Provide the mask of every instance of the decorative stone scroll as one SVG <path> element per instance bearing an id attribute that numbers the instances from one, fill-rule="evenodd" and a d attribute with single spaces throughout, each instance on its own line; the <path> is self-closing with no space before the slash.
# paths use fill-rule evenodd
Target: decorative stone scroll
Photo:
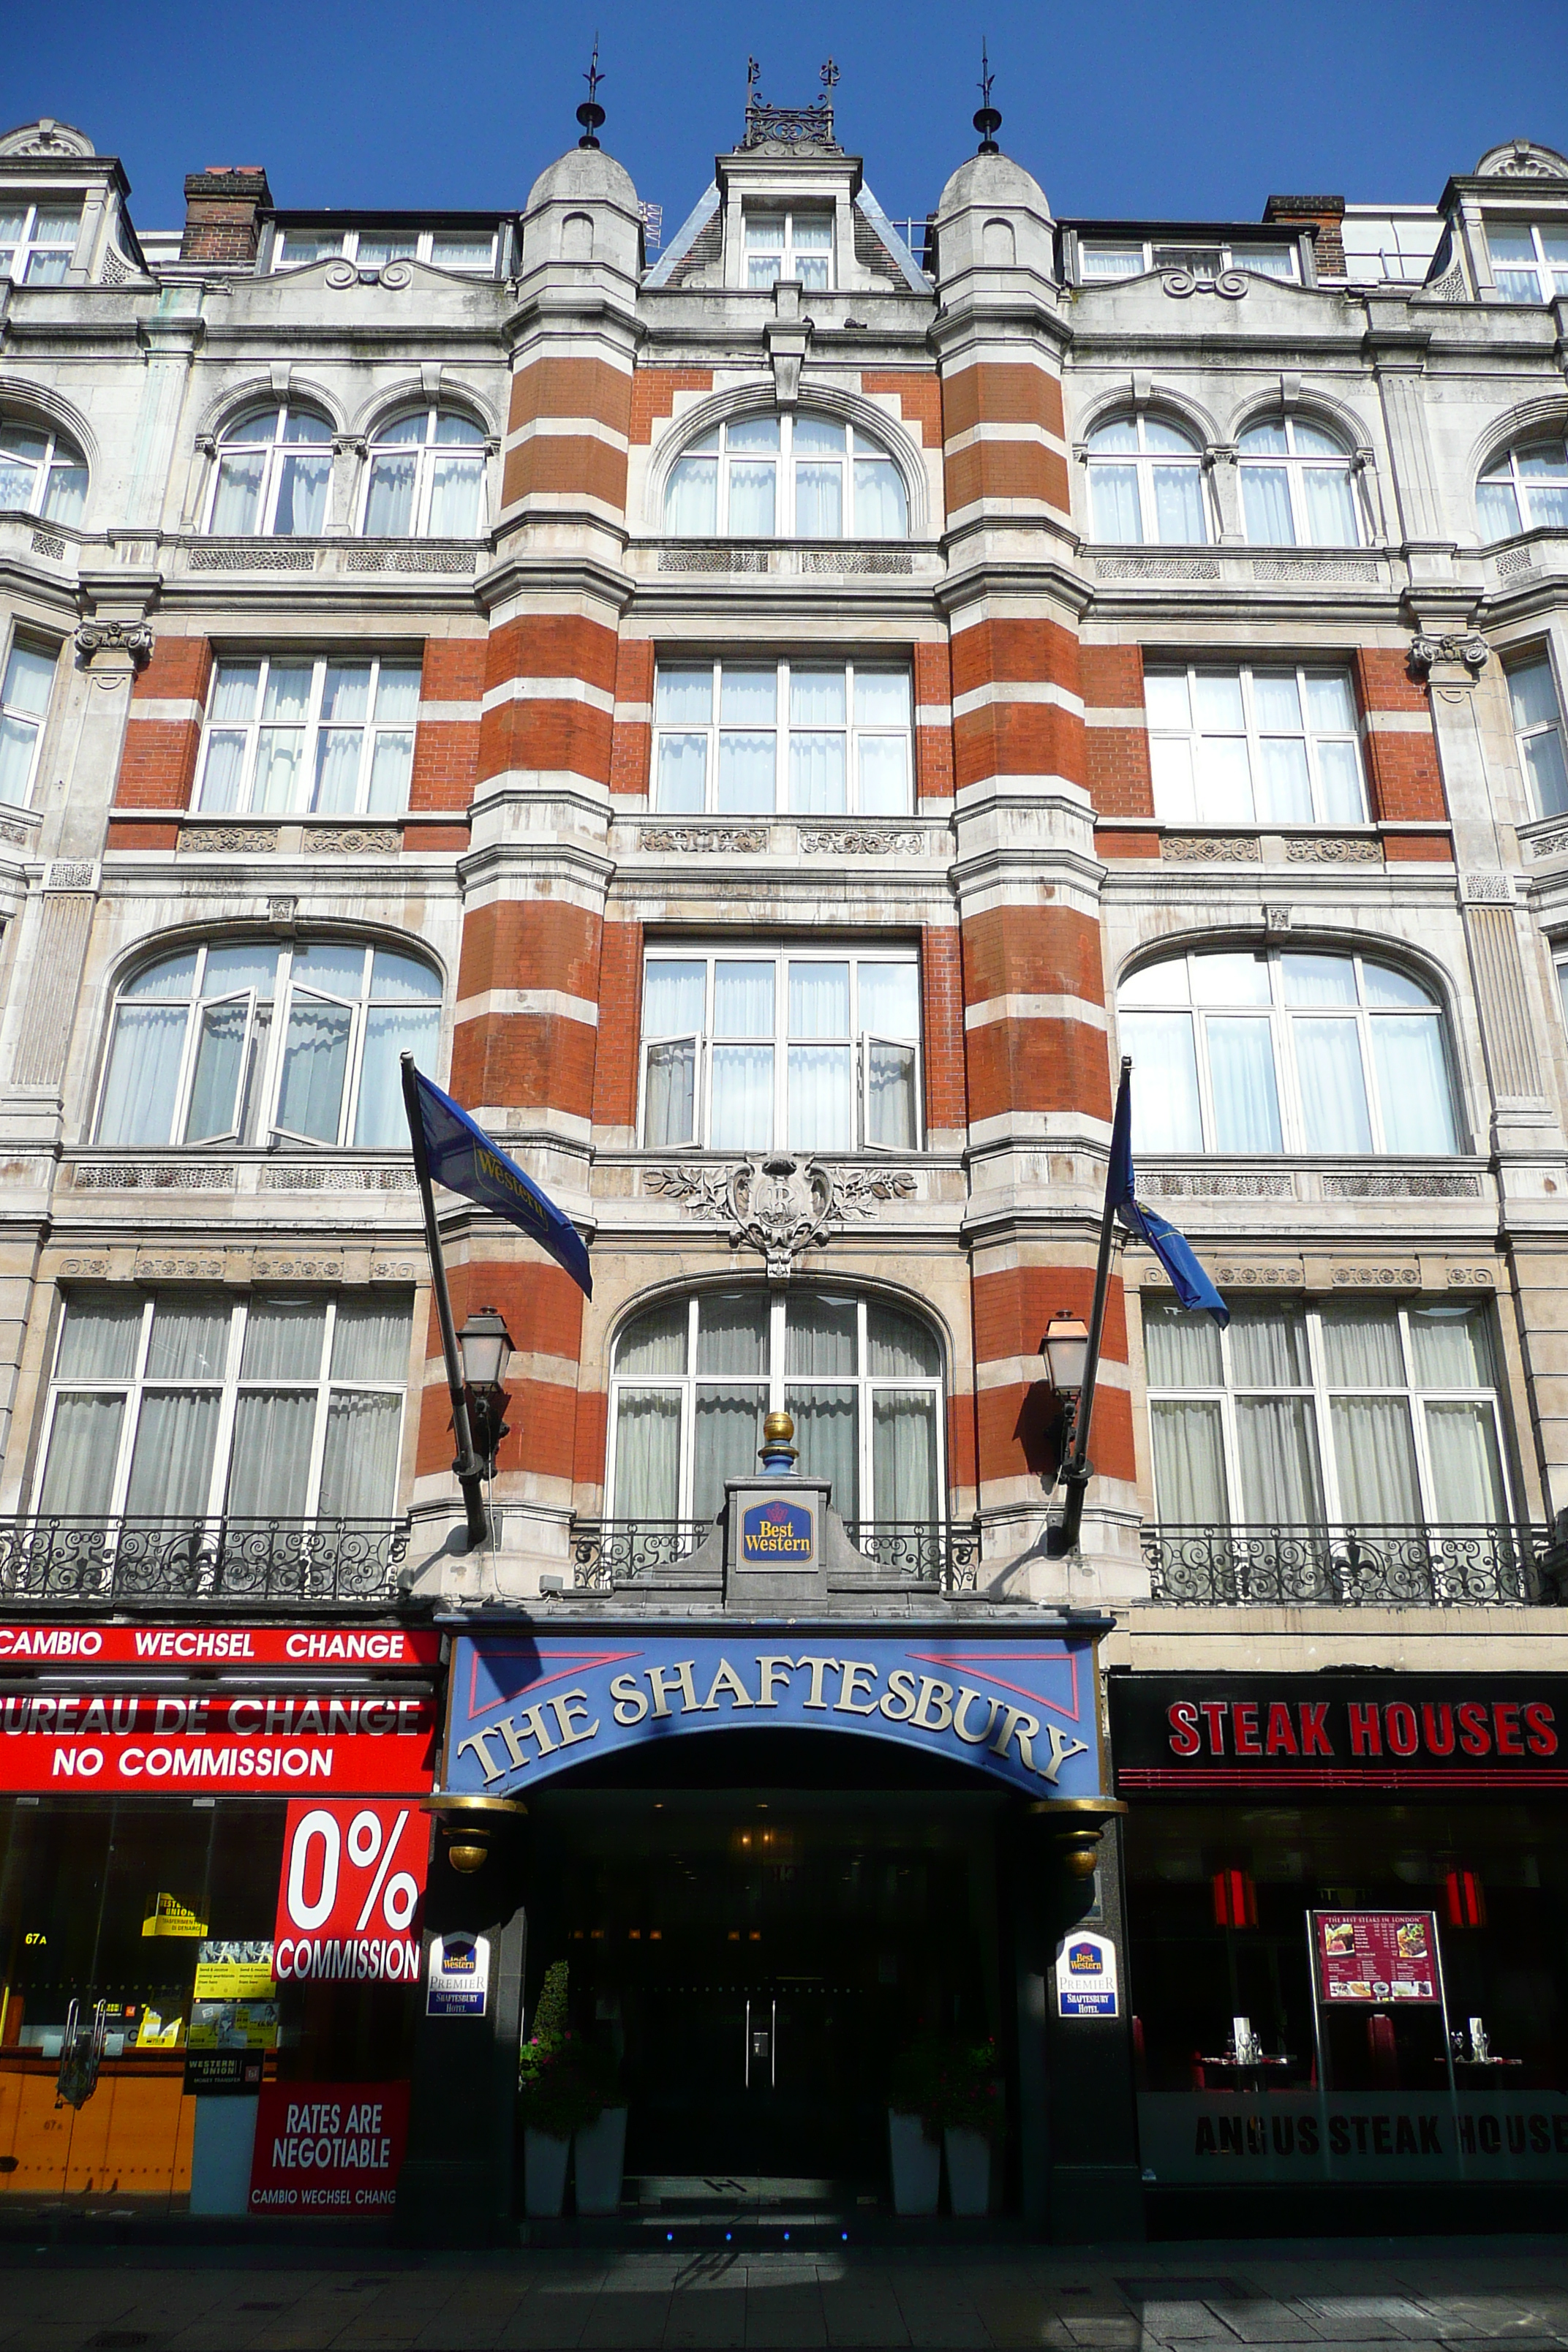
<path id="1" fill-rule="evenodd" d="M 213 825 L 194 826 L 182 824 L 176 836 L 176 854 L 221 854 L 247 856 L 270 853 L 278 847 L 278 828 Z"/>
<path id="2" fill-rule="evenodd" d="M 1260 861 L 1260 845 L 1257 836 L 1240 835 L 1173 835 L 1167 833 L 1162 837 L 1161 853 L 1162 860 L 1189 863 L 1257 863 Z"/>
<path id="3" fill-rule="evenodd" d="M 758 854 L 767 850 L 769 835 L 766 828 L 719 829 L 682 828 L 643 829 L 638 837 L 638 849 L 649 854 L 684 855 L 709 851 L 733 854 Z"/>
<path id="4" fill-rule="evenodd" d="M 99 651 L 106 649 L 123 651 L 136 669 L 143 668 L 151 657 L 154 644 L 152 629 L 146 623 L 82 621 L 75 630 L 74 642 L 79 660 L 85 667 Z"/>
<path id="5" fill-rule="evenodd" d="M 1406 658 L 1414 676 L 1426 677 L 1436 665 L 1460 663 L 1472 677 L 1478 676 L 1489 658 L 1490 649 L 1484 635 L 1474 630 L 1437 635 L 1419 632 L 1411 641 Z"/>
<path id="6" fill-rule="evenodd" d="M 677 1201 L 694 1218 L 731 1226 L 731 1246 L 748 1243 L 763 1254 L 771 1280 L 787 1280 L 796 1255 L 850 1218 L 870 1219 L 889 1202 L 914 1195 L 917 1181 L 910 1171 L 828 1169 L 818 1162 L 784 1155 L 744 1160 L 726 1170 L 677 1165 L 648 1169 L 644 1183 L 647 1192 Z"/>
<path id="7" fill-rule="evenodd" d="M 0 821 L 0 842 L 17 848 L 25 849 L 29 845 L 30 836 L 26 827 L 7 821 Z"/>
<path id="8" fill-rule="evenodd" d="M 798 838 L 802 853 L 840 856 L 868 856 L 921 855 L 926 847 L 926 837 L 918 831 L 879 832 L 848 828 L 803 831 Z"/>
<path id="9" fill-rule="evenodd" d="M 307 852 L 323 856 L 344 855 L 379 855 L 396 854 L 403 846 L 401 830 L 395 826 L 366 827 L 313 826 L 306 826 L 301 843 Z"/>
<path id="10" fill-rule="evenodd" d="M 1446 1277 L 1447 1287 L 1460 1289 L 1494 1289 L 1496 1286 L 1495 1271 L 1488 1266 L 1449 1266 Z"/>
<path id="11" fill-rule="evenodd" d="M 1231 302 L 1245 299 L 1249 289 L 1247 276 L 1240 270 L 1227 269 L 1214 275 L 1199 275 L 1186 268 L 1172 268 L 1162 273 L 1163 290 L 1168 297 L 1180 299 L 1189 299 L 1194 294 L 1213 294 Z"/>
<path id="12" fill-rule="evenodd" d="M 110 1276 L 110 1260 L 105 1256 L 70 1256 L 61 1261 L 58 1270 L 61 1279 L 101 1280 Z"/>
<path id="13" fill-rule="evenodd" d="M 1353 836 L 1309 835 L 1289 837 L 1286 840 L 1285 852 L 1288 863 L 1382 866 L 1384 861 L 1381 842 L 1374 840 Z"/>

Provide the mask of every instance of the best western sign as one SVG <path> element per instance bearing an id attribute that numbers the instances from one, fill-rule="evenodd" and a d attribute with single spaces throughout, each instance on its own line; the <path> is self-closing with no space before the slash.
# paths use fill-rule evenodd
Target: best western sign
<path id="1" fill-rule="evenodd" d="M 812 1638 L 786 1627 L 763 1638 L 690 1636 L 652 1641 L 461 1636 L 453 1644 L 445 1788 L 453 1792 L 509 1795 L 605 1753 L 706 1732 L 745 1727 L 826 1730 L 885 1740 L 967 1764 L 1041 1799 L 1101 1794 L 1092 1641 L 1086 1634 L 1036 1641 L 897 1640 L 855 1633 Z"/>

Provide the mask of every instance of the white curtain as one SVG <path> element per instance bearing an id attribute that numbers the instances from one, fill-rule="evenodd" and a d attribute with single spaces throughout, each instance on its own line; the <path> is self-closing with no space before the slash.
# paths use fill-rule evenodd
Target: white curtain
<path id="1" fill-rule="evenodd" d="M 679 536 L 716 537 L 718 459 L 686 457 L 679 461 L 670 474 L 666 500 L 666 524 L 670 534 Z"/>
<path id="2" fill-rule="evenodd" d="M 1282 1147 L 1271 1026 L 1267 1017 L 1207 1015 L 1205 1022 L 1215 1116 L 1216 1150 L 1239 1152 L 1279 1152 Z"/>
<path id="3" fill-rule="evenodd" d="M 868 540 L 899 540 L 908 536 L 908 509 L 904 486 L 896 467 L 890 462 L 857 459 L 854 468 L 855 537 Z"/>
<path id="4" fill-rule="evenodd" d="M 1297 1016 L 1293 1023 L 1295 1052 L 1308 1150 L 1321 1152 L 1364 1153 L 1373 1149 L 1357 1025 L 1349 1019 L 1319 1019 Z"/>
<path id="5" fill-rule="evenodd" d="M 360 727 L 331 727 L 324 725 L 318 730 L 316 764 L 311 806 L 314 813 L 325 814 L 353 814 L 356 806 L 363 731 Z"/>
<path id="6" fill-rule="evenodd" d="M 789 1297 L 786 1307 L 785 1377 L 853 1378 L 857 1370 L 858 1310 L 855 1298 L 809 1292 Z"/>
<path id="7" fill-rule="evenodd" d="M 627 1327 L 617 1346 L 616 1369 L 618 1374 L 647 1377 L 683 1375 L 687 1368 L 688 1310 L 685 1301 L 671 1301 L 644 1312 Z"/>
<path id="8" fill-rule="evenodd" d="M 1151 1405 L 1157 1503 L 1161 1521 L 1176 1526 L 1225 1527 L 1230 1520 L 1220 1409 L 1217 1400 L 1154 1400 Z"/>
<path id="9" fill-rule="evenodd" d="M 719 737 L 717 807 L 721 814 L 772 814 L 775 797 L 775 736 L 772 731 L 721 732 Z"/>
<path id="10" fill-rule="evenodd" d="M 1495 1524 L 1507 1517 L 1493 1408 L 1489 1402 L 1430 1401 L 1425 1408 L 1427 1442 L 1433 1474 L 1435 1522 L 1438 1527 Z"/>
<path id="11" fill-rule="evenodd" d="M 1335 1396 L 1331 1402 L 1331 1420 L 1342 1519 L 1354 1527 L 1396 1526 L 1412 1527 L 1420 1523 L 1418 1487 L 1408 1402 L 1402 1396 Z"/>
<path id="12" fill-rule="evenodd" d="M 280 1131 L 329 1143 L 337 1142 L 353 1016 L 349 1008 L 310 996 L 296 986 L 291 998 L 276 1123 Z"/>
<path id="13" fill-rule="evenodd" d="M 41 1514 L 98 1517 L 109 1512 L 126 1402 L 122 1394 L 100 1392 L 61 1393 L 57 1399 L 38 1507 Z"/>
<path id="14" fill-rule="evenodd" d="M 55 1374 L 61 1381 L 128 1378 L 135 1371 L 142 1318 L 142 1300 L 73 1295 L 68 1299 Z"/>
<path id="15" fill-rule="evenodd" d="M 917 1146 L 915 1128 L 915 1048 L 868 1036 L 866 1044 L 866 1141 L 882 1149 L 913 1150 Z"/>
<path id="16" fill-rule="evenodd" d="M 1250 1525 L 1296 1526 L 1321 1523 L 1322 1510 L 1315 1423 L 1310 1399 L 1291 1397 L 1262 1398 L 1247 1397 L 1237 1400 L 1237 1423 L 1244 1519 Z"/>
<path id="17" fill-rule="evenodd" d="M 872 1454 L 873 1516 L 876 1521 L 933 1522 L 942 1516 L 937 1486 L 937 1397 L 929 1390 L 877 1389 L 872 1391 Z"/>
<path id="18" fill-rule="evenodd" d="M 142 1398 L 132 1457 L 126 1508 L 129 1516 L 171 1518 L 204 1517 L 210 1507 L 212 1466 L 221 1401 L 217 1391 L 146 1391 Z"/>
<path id="19" fill-rule="evenodd" d="M 226 1505 L 227 1515 L 237 1519 L 274 1518 L 300 1520 L 306 1513 L 317 1392 L 314 1389 L 241 1391 L 237 1404 Z"/>
<path id="20" fill-rule="evenodd" d="M 755 1473 L 767 1394 L 765 1387 L 720 1387 L 704 1384 L 697 1391 L 692 1506 L 694 1518 L 712 1519 L 723 1505 L 725 1479 Z"/>
<path id="21" fill-rule="evenodd" d="M 794 730 L 789 739 L 788 806 L 792 814 L 818 815 L 843 814 L 847 807 L 846 739 L 842 733 L 806 733 Z"/>
<path id="22" fill-rule="evenodd" d="M 776 467 L 773 462 L 760 462 L 731 457 L 729 467 L 729 534 L 740 537 L 772 537 L 775 530 Z"/>
<path id="23" fill-rule="evenodd" d="M 704 1297 L 700 1307 L 696 1369 L 700 1374 L 747 1377 L 766 1373 L 770 1312 L 767 1299 L 759 1290 Z"/>
<path id="24" fill-rule="evenodd" d="M 1493 540 L 1517 535 L 1521 529 L 1518 503 L 1511 478 L 1505 478 L 1500 481 L 1484 481 L 1478 486 L 1478 512 L 1483 538 Z"/>
<path id="25" fill-rule="evenodd" d="M 1200 469 L 1196 465 L 1155 466 L 1152 470 L 1157 539 L 1164 544 L 1199 544 L 1207 541 Z"/>
<path id="26" fill-rule="evenodd" d="M 1092 527 L 1095 539 L 1108 543 L 1139 543 L 1142 535 L 1136 466 L 1110 465 L 1096 462 L 1089 468 Z"/>
<path id="27" fill-rule="evenodd" d="M 332 461 L 328 455 L 286 455 L 281 458 L 278 497 L 272 530 L 276 535 L 314 536 L 321 533 L 325 521 Z"/>
<path id="28" fill-rule="evenodd" d="M 627 1520 L 672 1519 L 678 1517 L 681 1396 L 677 1389 L 621 1387 L 617 1411 L 616 1474 L 613 1517 Z"/>
<path id="29" fill-rule="evenodd" d="M 405 1381 L 408 1369 L 411 1310 L 405 1296 L 357 1297 L 345 1294 L 336 1303 L 331 1372 L 337 1379 Z"/>
<path id="30" fill-rule="evenodd" d="M 874 1377 L 906 1379 L 938 1376 L 941 1369 L 940 1350 L 933 1332 L 913 1316 L 872 1301 L 868 1307 L 868 1371 Z"/>
<path id="31" fill-rule="evenodd" d="M 218 482 L 211 525 L 215 535 L 251 536 L 259 529 L 260 493 L 267 463 L 265 452 L 226 452 L 219 461 Z"/>
<path id="32" fill-rule="evenodd" d="M 375 730 L 367 804 L 370 813 L 380 814 L 400 813 L 406 808 L 413 764 L 414 732 L 382 727 Z"/>
<path id="33" fill-rule="evenodd" d="M 791 1150 L 850 1150 L 855 1143 L 851 1046 L 825 1045 L 792 1045 L 788 1050 L 788 1142 Z"/>
<path id="34" fill-rule="evenodd" d="M 1562 815 L 1568 808 L 1568 769 L 1565 765 L 1560 730 L 1554 726 L 1526 738 L 1521 746 L 1539 811 L 1544 816 Z"/>
<path id="35" fill-rule="evenodd" d="M 1387 1307 L 1335 1305 L 1322 1312 L 1322 1329 L 1328 1382 L 1332 1387 L 1404 1388 L 1405 1381 L 1396 1312 Z"/>
<path id="36" fill-rule="evenodd" d="M 1260 768 L 1256 807 L 1260 823 L 1311 824 L 1313 816 L 1310 782 L 1305 741 L 1296 737 L 1271 737 L 1263 739 L 1259 746 Z"/>
<path id="37" fill-rule="evenodd" d="M 7 715 L 0 720 L 0 801 L 25 806 L 30 784 L 33 756 L 38 732 L 37 725 Z"/>
<path id="38" fill-rule="evenodd" d="M 389 1516 L 395 1505 L 402 1397 L 392 1393 L 336 1391 L 329 1402 L 318 1513 L 321 1517 L 374 1518 Z"/>
<path id="39" fill-rule="evenodd" d="M 920 1034 L 920 1001 L 918 967 L 912 962 L 886 963 L 862 961 L 858 968 L 859 1026 L 880 1036 L 914 1041 Z"/>
<path id="40" fill-rule="evenodd" d="M 1496 1376 L 1485 1312 L 1474 1308 L 1436 1307 L 1411 1311 L 1410 1325 L 1415 1380 L 1422 1388 L 1490 1388 Z"/>
<path id="41" fill-rule="evenodd" d="M 1149 740 L 1153 801 L 1156 816 L 1168 823 L 1191 822 L 1197 816 L 1191 742 L 1187 737 L 1152 735 Z"/>
<path id="42" fill-rule="evenodd" d="M 196 1145 L 237 1133 L 240 1116 L 240 1087 L 246 1062 L 246 1048 L 252 1003 L 248 995 L 202 1006 L 195 1061 L 184 1139 Z"/>
<path id="43" fill-rule="evenodd" d="M 831 1505 L 847 1519 L 858 1517 L 858 1393 L 854 1385 L 820 1385 L 786 1388 L 784 1402 L 795 1423 L 795 1441 L 800 1455 L 799 1468 L 803 1474 L 831 1481 Z"/>
<path id="44" fill-rule="evenodd" d="M 1219 1330 L 1208 1315 L 1151 1303 L 1144 1307 L 1143 1332 L 1150 1389 L 1189 1389 L 1217 1388 L 1224 1384 Z"/>
<path id="45" fill-rule="evenodd" d="M 477 536 L 481 527 L 484 462 L 481 458 L 444 455 L 433 457 L 428 532 L 431 536 L 462 538 Z"/>
<path id="46" fill-rule="evenodd" d="M 695 1141 L 695 1092 L 697 1042 L 695 1038 L 655 1044 L 648 1045 L 645 1108 L 645 1139 L 649 1149 L 660 1149 Z"/>
<path id="47" fill-rule="evenodd" d="M 1231 822 L 1250 824 L 1255 818 L 1250 763 L 1245 737 L 1205 734 L 1199 737 L 1195 750 L 1194 798 L 1198 818 L 1205 823 Z"/>
<path id="48" fill-rule="evenodd" d="M 1451 1154 L 1458 1146 L 1439 1018 L 1436 1015 L 1380 1013 L 1371 1021 L 1373 1052 L 1386 1150 L 1395 1152 Z"/>
<path id="49" fill-rule="evenodd" d="M 438 1042 L 440 1015 L 438 1007 L 399 1004 L 372 1006 L 367 1013 L 353 1137 L 356 1147 L 372 1149 L 402 1148 L 406 1140 L 406 1121 L 402 1097 L 400 1055 L 411 1051 L 420 1071 L 434 1076 Z"/>
<path id="50" fill-rule="evenodd" d="M 226 1372 L 232 1314 L 228 1303 L 221 1297 L 182 1297 L 179 1293 L 158 1293 L 148 1353 L 147 1376 L 150 1380 L 205 1380 L 221 1382 Z"/>
<path id="51" fill-rule="evenodd" d="M 1329 739 L 1317 741 L 1320 800 L 1319 820 L 1323 823 L 1355 824 L 1364 823 L 1366 814 L 1364 791 L 1359 754 L 1354 741 Z"/>
<path id="52" fill-rule="evenodd" d="M 678 734 L 666 731 L 659 735 L 655 804 L 658 813 L 666 814 L 702 813 L 705 801 L 708 737 L 704 734 Z"/>
<path id="53" fill-rule="evenodd" d="M 97 1139 L 107 1145 L 163 1144 L 169 1142 L 189 1012 L 184 1003 L 122 1003 L 118 1010 Z"/>
<path id="54" fill-rule="evenodd" d="M 1287 475 L 1283 466 L 1254 467 L 1244 465 L 1239 467 L 1247 541 L 1255 545 L 1293 547 L 1295 541 Z"/>
<path id="55" fill-rule="evenodd" d="M 1203 1150 L 1203 1141 L 1192 1016 L 1184 1012 L 1167 1013 L 1122 1013 L 1118 1024 L 1121 1046 L 1133 1059 L 1138 1081 L 1134 1090 L 1134 1149 L 1139 1153 L 1194 1153 Z"/>
<path id="56" fill-rule="evenodd" d="M 262 1298 L 253 1298 L 247 1318 L 240 1376 L 243 1381 L 317 1380 L 321 1373 L 326 1315 L 325 1299 Z"/>
<path id="57" fill-rule="evenodd" d="M 876 736 L 861 733 L 857 740 L 859 811 L 866 814 L 906 814 L 912 808 L 909 735 Z"/>
<path id="58" fill-rule="evenodd" d="M 767 1149 L 773 1141 L 773 1047 L 770 1045 L 716 1045 L 711 1051 L 711 1098 L 709 1143 L 714 1150 Z"/>
<path id="59" fill-rule="evenodd" d="M 807 539 L 836 539 L 843 536 L 843 467 L 837 464 L 795 462 L 795 536 Z"/>
<path id="60" fill-rule="evenodd" d="M 416 454 L 412 450 L 378 455 L 373 459 L 364 527 L 366 536 L 406 537 L 412 534 L 415 486 L 418 462 Z"/>
<path id="61" fill-rule="evenodd" d="M 1359 544 L 1360 536 L 1349 468 L 1307 466 L 1300 470 L 1309 543 L 1320 547 L 1348 547 Z"/>
<path id="62" fill-rule="evenodd" d="M 1230 1329 L 1232 1381 L 1237 1389 L 1301 1388 L 1308 1385 L 1311 1377 L 1303 1310 L 1294 1305 L 1281 1304 L 1268 1307 L 1241 1307 L 1235 1314 Z"/>
<path id="63" fill-rule="evenodd" d="M 205 813 L 228 813 L 240 807 L 247 739 L 245 733 L 231 730 L 209 731 L 198 803 Z"/>

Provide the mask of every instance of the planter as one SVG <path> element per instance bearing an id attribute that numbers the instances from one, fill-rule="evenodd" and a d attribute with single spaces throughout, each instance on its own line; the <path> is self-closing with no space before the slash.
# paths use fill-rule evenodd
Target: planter
<path id="1" fill-rule="evenodd" d="M 983 2133 L 962 2127 L 948 2127 L 944 2135 L 951 2208 L 954 2216 L 983 2216 L 988 2211 L 991 2158 L 990 2143 Z"/>
<path id="2" fill-rule="evenodd" d="M 525 2211 L 531 2218 L 560 2217 L 563 2201 L 567 2164 L 571 2149 L 570 2137 L 559 2138 L 529 2126 L 525 2128 Z"/>
<path id="3" fill-rule="evenodd" d="M 618 2210 L 621 2200 L 627 2112 L 625 2106 L 605 2107 L 592 2126 L 579 2128 L 574 2135 L 575 2210 L 579 2215 L 613 2214 Z"/>
<path id="4" fill-rule="evenodd" d="M 894 2210 L 899 2215 L 930 2215 L 937 2211 L 942 2153 L 941 2144 L 925 2137 L 920 2116 L 889 2109 L 888 2121 Z"/>

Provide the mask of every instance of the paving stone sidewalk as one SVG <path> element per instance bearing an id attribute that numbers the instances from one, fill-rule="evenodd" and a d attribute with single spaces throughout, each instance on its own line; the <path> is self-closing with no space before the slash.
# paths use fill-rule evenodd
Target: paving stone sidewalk
<path id="1" fill-rule="evenodd" d="M 296 2249 L 262 2262 L 254 2251 L 101 2248 L 89 2252 L 11 2247 L 0 2254 L 0 2352 L 524 2352 L 569 2347 L 1047 2347 L 1066 2352 L 1221 2352 L 1249 2346 L 1439 2347 L 1496 2342 L 1532 2352 L 1568 2347 L 1568 2238 L 1259 2242 L 1093 2248 L 848 2249 L 826 2252 L 531 2252 L 417 2258 L 389 2254 L 308 2266 Z"/>

